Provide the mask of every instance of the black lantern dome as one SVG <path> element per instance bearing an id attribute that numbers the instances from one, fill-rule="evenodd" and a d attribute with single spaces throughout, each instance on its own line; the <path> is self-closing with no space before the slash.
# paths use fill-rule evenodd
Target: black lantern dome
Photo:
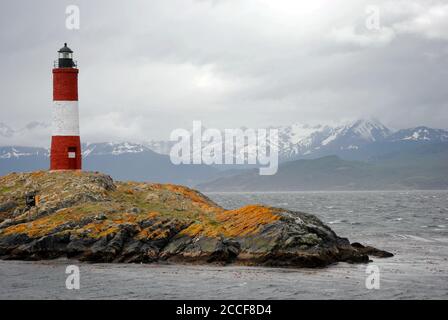
<path id="1" fill-rule="evenodd" d="M 61 48 L 58 52 L 58 61 L 56 67 L 59 68 L 72 68 L 76 67 L 76 64 L 74 60 L 73 62 L 73 52 L 67 45 L 67 43 L 64 43 L 64 47 Z"/>

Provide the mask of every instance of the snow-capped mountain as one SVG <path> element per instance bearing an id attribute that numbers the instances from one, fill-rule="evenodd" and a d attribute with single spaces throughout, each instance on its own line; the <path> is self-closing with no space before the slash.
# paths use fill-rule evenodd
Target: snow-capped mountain
<path id="1" fill-rule="evenodd" d="M 6 147 L 0 147 L 0 159 L 17 159 L 23 157 L 28 157 L 41 156 L 48 157 L 49 153 L 48 149 L 42 148 L 30 147 L 8 146 Z"/>
<path id="2" fill-rule="evenodd" d="M 318 159 L 328 159 L 322 162 L 330 167 L 320 166 L 309 175 L 320 175 L 327 170 L 331 171 L 333 159 L 367 161 L 360 167 L 367 166 L 367 163 L 387 166 L 384 177 L 378 180 L 378 186 L 382 185 L 390 172 L 397 170 L 407 177 L 410 171 L 415 171 L 418 175 L 406 182 L 411 184 L 423 177 L 431 176 L 432 182 L 425 180 L 412 186 L 416 188 L 441 187 L 445 185 L 439 181 L 446 175 L 441 174 L 440 164 L 447 163 L 445 155 L 448 155 L 448 131 L 423 127 L 404 129 L 393 132 L 378 121 L 370 120 L 360 120 L 335 126 L 294 124 L 290 126 L 277 127 L 279 134 L 279 160 L 285 162 L 300 159 L 314 159 L 306 163 L 323 163 Z M 175 142 L 170 141 L 152 142 L 146 144 L 122 142 L 82 143 L 83 170 L 105 172 L 119 180 L 131 180 L 178 183 L 192 186 L 196 184 L 238 174 L 236 169 L 250 168 L 250 165 L 212 167 L 205 165 L 173 165 L 168 154 Z M 12 143 L 0 148 L 0 176 L 8 173 L 49 169 L 49 145 L 50 139 L 47 135 L 48 147 L 21 147 Z M 5 125 L 0 125 L 0 136 L 2 143 L 14 140 L 16 133 L 23 137 L 34 132 L 47 130 L 44 124 L 35 123 L 16 131 Z M 237 150 L 236 156 L 229 150 L 223 150 L 231 153 L 234 158 L 246 158 L 245 151 L 252 155 L 259 151 L 257 147 Z M 369 175 L 369 171 L 360 170 L 354 178 Z M 404 172 L 398 170 L 412 165 L 414 169 Z M 208 144 L 203 143 L 203 149 Z M 425 170 L 434 170 L 429 173 Z"/>
<path id="3" fill-rule="evenodd" d="M 316 125 L 318 126 L 313 126 L 296 123 L 290 126 L 282 127 L 277 127 L 279 135 L 279 153 L 281 157 L 286 159 L 300 155 L 310 154 L 315 147 L 321 144 L 322 141 L 332 133 L 332 128 L 328 126 Z"/>
<path id="4" fill-rule="evenodd" d="M 81 147 L 82 149 L 82 154 L 84 158 L 95 155 L 118 155 L 130 153 L 134 154 L 143 152 L 152 151 L 150 148 L 145 146 L 141 144 L 128 142 L 106 142 L 102 143 L 83 143 Z"/>
<path id="5" fill-rule="evenodd" d="M 377 120 L 358 120 L 334 126 L 326 125 L 309 125 L 296 123 L 289 126 L 277 127 L 272 127 L 272 129 L 277 129 L 279 134 L 278 147 L 280 159 L 284 161 L 292 160 L 302 158 L 313 158 L 332 154 L 343 155 L 358 153 L 370 145 L 388 141 L 393 134 L 391 130 Z M 146 145 L 157 153 L 168 154 L 173 143 L 169 141 L 152 141 Z M 447 131 L 435 129 L 431 129 L 438 134 L 432 135 L 429 141 L 439 142 L 439 137 L 447 133 Z M 240 157 L 244 156 L 244 152 L 238 152 Z M 252 152 L 257 152 L 257 148 L 252 148 Z M 203 143 L 203 148 L 209 146 Z M 227 150 L 223 147 L 224 154 Z"/>
<path id="6" fill-rule="evenodd" d="M 279 147 L 280 155 L 283 160 L 287 160 L 299 158 L 305 156 L 310 156 L 327 154 L 347 150 L 357 150 L 361 147 L 367 144 L 384 140 L 391 134 L 391 130 L 376 120 L 359 120 L 336 126 L 311 126 L 296 124 L 290 126 L 278 128 L 279 132 Z"/>
<path id="7" fill-rule="evenodd" d="M 357 121 L 340 126 L 333 129 L 330 135 L 321 142 L 322 146 L 330 145 L 338 142 L 341 144 L 345 144 L 345 147 L 356 146 L 357 142 L 363 144 L 373 142 L 380 141 L 384 139 L 390 135 L 391 131 L 386 127 L 378 121 L 368 120 L 357 120 Z"/>
<path id="8" fill-rule="evenodd" d="M 101 155 L 108 155 L 115 156 L 125 154 L 133 154 L 147 152 L 153 152 L 150 148 L 138 143 L 122 142 L 105 142 L 103 143 L 82 143 L 81 147 L 82 149 L 83 158 Z M 16 159 L 26 157 L 32 157 L 36 156 L 49 157 L 50 152 L 49 148 L 32 147 L 14 146 L 5 146 L 0 148 L 0 159 Z"/>
<path id="9" fill-rule="evenodd" d="M 397 141 L 412 141 L 435 142 L 448 142 L 448 131 L 440 129 L 434 129 L 423 126 L 420 126 L 415 128 L 405 129 L 400 130 L 392 134 L 388 137 L 388 141 L 394 142 Z"/>
<path id="10" fill-rule="evenodd" d="M 406 129 L 402 129 L 394 132 L 377 120 L 359 120 L 337 125 L 309 125 L 297 123 L 287 126 L 271 127 L 278 130 L 278 145 L 280 160 L 286 161 L 304 158 L 315 158 L 330 155 L 337 155 L 346 159 L 366 160 L 381 153 L 399 150 L 403 145 L 427 143 L 435 143 L 448 142 L 448 131 L 440 129 L 435 129 L 422 126 Z M 16 143 L 8 143 L 8 141 L 15 141 L 18 136 L 20 141 L 31 135 L 39 136 L 46 135 L 44 140 L 50 143 L 48 124 L 37 122 L 33 122 L 16 131 L 4 123 L 0 123 L 0 144 L 8 147 L 0 147 L 0 159 L 27 157 L 36 155 L 48 157 L 48 148 L 18 147 Z M 119 142 L 82 143 L 83 158 L 99 155 L 108 155 L 115 156 L 125 154 L 136 154 L 153 151 L 159 154 L 168 155 L 172 146 L 177 142 L 169 141 L 156 141 L 152 140 L 147 143 Z M 253 154 L 259 151 L 256 147 L 237 151 L 236 158 L 244 158 L 246 153 Z M 231 152 L 224 147 L 224 140 L 222 148 L 224 154 Z M 210 147 L 207 143 L 203 143 L 201 148 Z"/>

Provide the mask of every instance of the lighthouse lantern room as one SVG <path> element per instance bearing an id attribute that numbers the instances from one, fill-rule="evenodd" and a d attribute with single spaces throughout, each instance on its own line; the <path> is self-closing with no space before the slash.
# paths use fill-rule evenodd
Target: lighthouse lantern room
<path id="1" fill-rule="evenodd" d="M 81 156 L 81 148 L 79 130 L 78 91 L 78 71 L 76 63 L 73 59 L 73 52 L 65 43 L 63 48 L 58 51 L 58 60 L 55 62 L 53 72 L 53 108 L 52 131 L 50 162 L 50 170 L 80 170 L 82 161 Z"/>

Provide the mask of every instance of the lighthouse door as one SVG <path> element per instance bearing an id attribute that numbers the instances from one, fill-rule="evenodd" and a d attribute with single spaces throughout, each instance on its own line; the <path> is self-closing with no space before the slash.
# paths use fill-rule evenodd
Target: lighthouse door
<path id="1" fill-rule="evenodd" d="M 76 168 L 76 162 L 77 154 L 76 156 L 77 150 L 77 148 L 75 147 L 68 147 L 68 155 L 67 153 L 69 168 L 72 169 Z"/>

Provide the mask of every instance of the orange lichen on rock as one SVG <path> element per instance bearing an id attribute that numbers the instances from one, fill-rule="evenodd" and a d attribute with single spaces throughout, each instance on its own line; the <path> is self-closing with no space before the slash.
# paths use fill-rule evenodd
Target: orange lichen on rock
<path id="1" fill-rule="evenodd" d="M 188 199 L 194 203 L 203 205 L 206 207 L 213 207 L 213 208 L 217 207 L 213 202 L 197 191 L 180 185 L 168 184 L 155 184 L 156 187 L 159 188 L 174 192 L 174 193 L 181 194 L 184 198 Z"/>
<path id="2" fill-rule="evenodd" d="M 100 222 L 95 222 L 88 224 L 82 228 L 77 230 L 77 233 L 82 233 L 86 232 L 89 236 L 89 237 L 96 238 L 101 238 L 108 235 L 109 234 L 116 233 L 120 230 L 119 229 L 118 225 L 114 224 L 113 224 L 109 221 L 104 221 Z"/>
<path id="3" fill-rule="evenodd" d="M 27 233 L 29 230 L 32 223 L 23 223 L 21 224 L 15 225 L 7 228 L 7 229 L 4 230 L 4 235 L 9 235 L 19 233 Z"/>
<path id="4" fill-rule="evenodd" d="M 115 223 L 117 224 L 130 223 L 134 223 L 150 218 L 148 219 L 153 218 L 159 214 L 157 212 L 153 212 L 137 214 L 125 212 L 126 213 L 114 213 L 109 215 L 109 219 Z"/>
<path id="5" fill-rule="evenodd" d="M 120 214 L 116 214 L 117 217 L 113 217 L 112 215 L 112 222 L 116 224 L 130 223 L 134 223 L 136 222 L 138 217 L 134 214 L 126 213 L 122 213 Z"/>
<path id="6" fill-rule="evenodd" d="M 224 231 L 223 233 L 227 236 L 235 237 L 236 236 L 245 236 L 251 234 L 255 234 L 259 232 L 261 227 L 279 220 L 281 216 L 275 213 L 279 213 L 279 209 L 257 205 L 248 205 L 238 209 L 220 212 L 216 216 L 221 227 Z"/>
<path id="7" fill-rule="evenodd" d="M 279 209 L 256 205 L 249 205 L 235 210 L 221 211 L 215 214 L 216 221 L 208 220 L 209 221 L 196 222 L 181 232 L 183 234 L 195 237 L 201 235 L 209 237 L 215 237 L 220 235 L 228 237 L 234 237 L 251 235 L 259 232 L 263 226 L 276 221 L 280 219 L 280 215 L 278 215 Z"/>
<path id="8" fill-rule="evenodd" d="M 35 218 L 31 215 L 20 217 L 28 221 L 13 225 L 2 230 L 2 234 L 24 233 L 31 237 L 40 237 L 56 232 L 64 232 L 68 231 L 83 234 L 92 237 L 101 237 L 117 231 L 120 225 L 127 224 L 136 225 L 137 237 L 148 239 L 160 239 L 168 236 L 167 229 L 164 225 L 163 219 L 171 219 L 171 221 L 181 221 L 182 226 L 177 225 L 173 228 L 180 231 L 182 235 L 217 237 L 222 236 L 235 237 L 256 234 L 264 225 L 274 222 L 281 218 L 276 213 L 276 209 L 262 206 L 251 205 L 237 210 L 225 210 L 199 192 L 183 186 L 171 184 L 146 183 L 134 182 L 119 182 L 115 184 L 109 177 L 95 173 L 69 172 L 53 173 L 39 171 L 29 174 L 11 175 L 1 178 L 17 182 L 23 185 L 25 181 L 31 181 L 38 187 L 43 207 L 37 208 Z M 52 208 L 64 205 L 68 200 L 77 203 L 69 208 L 61 209 L 49 214 L 45 212 Z M 139 225 L 141 221 L 155 219 L 153 226 L 149 228 L 140 229 Z M 74 196 L 82 192 L 89 196 L 87 201 Z M 87 222 L 85 219 L 81 226 L 77 223 L 86 218 L 94 220 Z M 69 221 L 74 226 L 70 225 L 59 227 Z M 4 189 L 12 182 L 5 183 Z M 38 214 L 43 211 L 43 215 Z"/>
<path id="9" fill-rule="evenodd" d="M 44 175 L 44 171 L 36 171 L 31 173 L 31 177 L 35 178 L 40 177 Z"/>
<path id="10" fill-rule="evenodd" d="M 183 235 L 188 235 L 194 237 L 198 236 L 200 234 L 210 236 L 212 232 L 211 228 L 206 228 L 208 227 L 204 224 L 200 223 L 196 222 L 198 223 L 191 224 L 188 228 L 184 229 L 181 233 Z"/>
<path id="11" fill-rule="evenodd" d="M 168 238 L 171 232 L 167 229 L 159 229 L 151 230 L 148 228 L 142 230 L 138 233 L 136 237 L 137 239 L 156 240 Z"/>
<path id="12" fill-rule="evenodd" d="M 149 212 L 146 217 L 146 218 L 150 219 L 158 217 L 160 214 L 159 212 Z"/>
<path id="13" fill-rule="evenodd" d="M 74 222 L 79 221 L 86 216 L 80 212 L 76 210 L 68 209 L 63 209 L 51 215 L 40 218 L 31 222 L 14 225 L 9 227 L 4 230 L 5 235 L 20 233 L 24 233 L 31 237 L 35 237 L 42 236 L 46 235 L 59 226 L 69 221 Z"/>

